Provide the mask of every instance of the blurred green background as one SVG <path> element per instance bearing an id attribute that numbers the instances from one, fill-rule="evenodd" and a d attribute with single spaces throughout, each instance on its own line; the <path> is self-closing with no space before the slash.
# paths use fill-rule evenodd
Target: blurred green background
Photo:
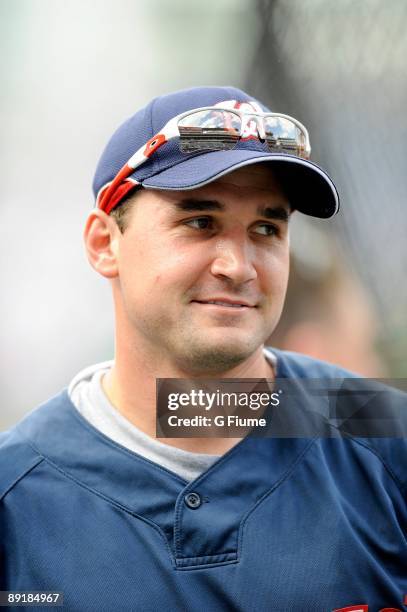
<path id="1" fill-rule="evenodd" d="M 407 311 L 406 117 L 407 3 L 403 0 L 267 0 L 208 0 L 204 3 L 181 0 L 0 0 L 2 162 L 1 203 L 2 298 L 1 303 L 1 377 L 2 403 L 0 429 L 6 428 L 39 403 L 58 391 L 84 366 L 113 357 L 113 315 L 109 285 L 91 270 L 84 255 L 81 234 L 86 216 L 93 204 L 91 184 L 97 160 L 108 138 L 119 123 L 154 96 L 193 85 L 232 85 L 246 89 L 275 111 L 293 115 L 309 128 L 313 150 L 312 159 L 328 170 L 339 188 L 342 206 L 340 214 L 327 223 L 294 215 L 292 232 L 293 272 L 285 317 L 270 342 L 324 357 L 371 376 L 407 377 Z"/>

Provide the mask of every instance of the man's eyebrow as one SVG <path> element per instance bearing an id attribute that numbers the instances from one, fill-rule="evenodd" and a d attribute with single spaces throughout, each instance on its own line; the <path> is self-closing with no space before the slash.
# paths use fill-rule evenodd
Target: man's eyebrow
<path id="1" fill-rule="evenodd" d="M 272 207 L 268 206 L 259 206 L 257 210 L 257 214 L 266 218 L 288 222 L 290 214 L 289 210 L 283 206 Z"/>
<path id="2" fill-rule="evenodd" d="M 204 200 L 191 198 L 187 198 L 182 200 L 175 203 L 176 210 L 184 211 L 188 212 L 201 211 L 225 211 L 225 206 L 219 202 L 215 200 Z"/>
<path id="3" fill-rule="evenodd" d="M 175 203 L 175 210 L 186 212 L 207 211 L 225 211 L 225 205 L 216 200 L 204 200 L 191 198 L 187 198 Z M 290 214 L 288 210 L 283 206 L 272 207 L 272 206 L 261 205 L 257 209 L 257 215 L 270 219 L 279 220 L 288 222 Z"/>

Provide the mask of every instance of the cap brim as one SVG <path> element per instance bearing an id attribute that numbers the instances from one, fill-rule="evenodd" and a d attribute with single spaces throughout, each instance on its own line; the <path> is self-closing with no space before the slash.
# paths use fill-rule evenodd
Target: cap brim
<path id="1" fill-rule="evenodd" d="M 141 181 L 142 185 L 147 188 L 170 190 L 186 190 L 201 187 L 236 169 L 256 163 L 271 162 L 275 164 L 279 179 L 293 208 L 305 214 L 321 218 L 330 218 L 339 211 L 339 197 L 334 184 L 326 172 L 313 162 L 289 155 L 279 154 L 265 154 L 264 152 L 239 149 L 235 150 L 205 153 L 194 157 L 190 157 L 177 164 Z M 137 180 L 137 170 L 133 176 Z"/>

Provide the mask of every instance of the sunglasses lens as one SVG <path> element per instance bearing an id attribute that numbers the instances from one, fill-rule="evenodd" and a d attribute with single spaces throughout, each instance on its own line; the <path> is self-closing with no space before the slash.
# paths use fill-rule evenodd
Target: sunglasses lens
<path id="1" fill-rule="evenodd" d="M 193 112 L 179 120 L 178 125 L 180 136 L 179 144 L 181 152 L 188 153 L 199 151 L 219 151 L 233 149 L 236 145 L 239 139 L 241 120 L 239 116 L 234 113 L 223 110 L 212 110 Z"/>
<path id="2" fill-rule="evenodd" d="M 264 121 L 266 141 L 270 150 L 278 152 L 283 152 L 302 157 L 306 157 L 306 141 L 305 136 L 298 126 L 293 122 L 283 117 L 277 117 L 265 117 Z"/>

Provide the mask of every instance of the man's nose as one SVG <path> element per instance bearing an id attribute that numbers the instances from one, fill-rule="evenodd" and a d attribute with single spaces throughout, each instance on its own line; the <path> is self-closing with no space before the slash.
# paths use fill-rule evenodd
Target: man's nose
<path id="1" fill-rule="evenodd" d="M 219 239 L 214 246 L 215 252 L 211 267 L 211 271 L 214 276 L 228 279 L 236 284 L 241 284 L 253 280 L 257 277 L 257 272 L 253 262 L 254 256 L 252 247 L 248 242 L 246 234 L 242 235 L 242 232 L 238 231 L 226 237 Z"/>

